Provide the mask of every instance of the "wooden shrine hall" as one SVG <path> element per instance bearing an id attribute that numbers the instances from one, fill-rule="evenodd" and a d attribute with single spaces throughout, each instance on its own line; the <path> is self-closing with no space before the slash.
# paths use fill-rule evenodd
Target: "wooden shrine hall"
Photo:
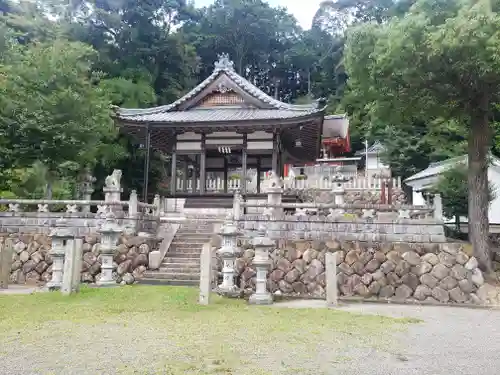
<path id="1" fill-rule="evenodd" d="M 172 170 L 168 188 L 172 197 L 232 193 L 233 188 L 239 188 L 243 195 L 261 193 L 261 184 L 266 172 L 273 170 L 283 176 L 283 169 L 286 164 L 314 162 L 318 157 L 322 146 L 321 141 L 324 118 L 324 109 L 320 107 L 319 102 L 309 105 L 291 105 L 275 99 L 235 72 L 233 64 L 227 55 L 222 55 L 216 63 L 212 74 L 188 93 L 171 104 L 147 109 L 137 109 L 115 108 L 113 117 L 120 129 L 132 135 L 147 148 L 145 175 L 146 182 L 149 166 L 149 153 L 150 147 L 172 157 Z"/>

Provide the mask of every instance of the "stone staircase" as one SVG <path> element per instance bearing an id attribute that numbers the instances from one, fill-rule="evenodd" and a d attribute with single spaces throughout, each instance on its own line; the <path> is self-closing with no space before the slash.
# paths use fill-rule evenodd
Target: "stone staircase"
<path id="1" fill-rule="evenodd" d="M 200 257 L 203 245 L 209 242 L 214 232 L 213 227 L 213 223 L 201 221 L 189 221 L 189 217 L 181 226 L 177 232 L 160 266 L 159 270 L 151 271 L 146 271 L 140 283 L 147 284 L 180 285 L 198 285 L 200 276 Z"/>

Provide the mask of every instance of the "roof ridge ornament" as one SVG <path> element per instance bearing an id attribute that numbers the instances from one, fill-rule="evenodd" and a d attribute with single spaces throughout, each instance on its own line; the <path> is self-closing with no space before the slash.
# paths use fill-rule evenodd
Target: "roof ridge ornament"
<path id="1" fill-rule="evenodd" d="M 223 53 L 218 55 L 218 60 L 214 64 L 216 70 L 234 70 L 234 62 L 230 60 L 229 55 L 228 53 Z"/>

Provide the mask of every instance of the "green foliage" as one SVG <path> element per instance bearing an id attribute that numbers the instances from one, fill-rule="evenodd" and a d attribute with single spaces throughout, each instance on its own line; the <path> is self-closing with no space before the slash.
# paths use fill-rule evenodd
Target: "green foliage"
<path id="1" fill-rule="evenodd" d="M 51 173 L 57 173 L 60 169 L 74 171 L 80 164 L 90 164 L 95 158 L 94 150 L 100 139 L 101 134 L 108 134 L 112 132 L 109 110 L 109 104 L 102 90 L 92 84 L 90 77 L 90 62 L 96 53 L 90 48 L 82 44 L 57 40 L 50 44 L 43 43 L 29 46 L 14 45 L 10 54 L 6 57 L 4 65 L 0 67 L 0 74 L 2 81 L 0 88 L 0 126 L 2 133 L 6 135 L 12 155 L 20 166 L 29 166 L 38 161 L 45 165 Z"/>
<path id="2" fill-rule="evenodd" d="M 365 23 L 348 31 L 345 64 L 350 77 L 349 86 L 365 99 L 364 112 L 372 125 L 385 124 L 394 134 L 421 123 L 426 124 L 429 136 L 435 129 L 436 123 L 447 124 L 448 128 L 444 133 L 461 135 L 459 142 L 447 142 L 449 151 L 465 144 L 464 140 L 468 131 L 469 173 L 468 183 L 470 232 L 475 252 L 485 270 L 491 270 L 491 260 L 487 244 L 488 220 L 488 198 L 487 157 L 491 144 L 491 120 L 496 105 L 500 100 L 500 19 L 497 2 L 467 2 L 456 0 L 417 0 L 405 17 L 393 18 L 383 24 Z M 438 139 L 428 138 L 428 142 L 422 142 L 418 134 L 409 144 L 421 155 L 420 146 L 429 146 Z M 409 149 L 401 149 L 401 155 Z"/>
<path id="3" fill-rule="evenodd" d="M 467 181 L 468 177 L 468 168 L 463 164 L 458 164 L 458 165 L 443 172 L 435 185 L 431 190 L 432 193 L 437 193 L 441 194 L 443 201 L 443 212 L 445 216 L 449 218 L 454 217 L 468 217 L 468 194 L 469 190 Z M 496 188 L 489 182 L 489 202 L 496 198 Z"/>

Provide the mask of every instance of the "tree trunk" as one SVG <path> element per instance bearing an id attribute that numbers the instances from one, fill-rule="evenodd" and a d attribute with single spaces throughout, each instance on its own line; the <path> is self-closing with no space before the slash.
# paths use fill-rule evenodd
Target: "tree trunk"
<path id="1" fill-rule="evenodd" d="M 490 131 L 488 119 L 488 98 L 485 97 L 478 107 L 474 108 L 471 117 L 470 131 L 468 143 L 468 185 L 469 189 L 468 204 L 468 214 L 469 236 L 473 251 L 483 271 L 492 272 L 491 252 L 489 245 L 489 225 L 488 212 L 489 208 L 488 189 L 488 155 L 490 143 Z"/>
<path id="2" fill-rule="evenodd" d="M 457 214 L 455 216 L 455 228 L 457 232 L 457 233 L 461 233 L 460 216 L 461 215 Z"/>

